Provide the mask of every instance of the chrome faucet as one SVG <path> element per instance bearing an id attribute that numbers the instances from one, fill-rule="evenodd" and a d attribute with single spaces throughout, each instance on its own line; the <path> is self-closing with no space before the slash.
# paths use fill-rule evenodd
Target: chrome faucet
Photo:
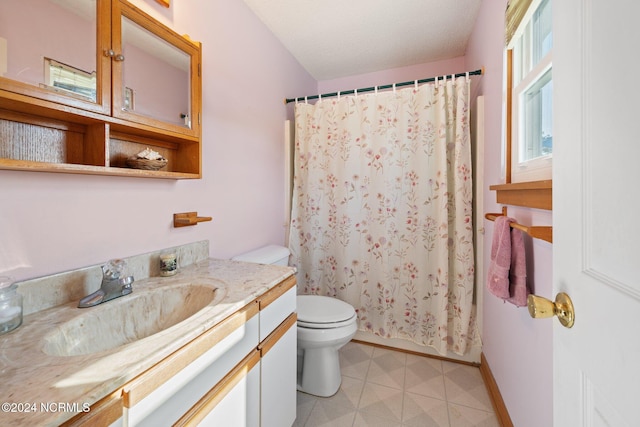
<path id="1" fill-rule="evenodd" d="M 116 259 L 110 261 L 102 267 L 103 277 L 100 289 L 86 296 L 80 300 L 78 307 L 83 308 L 95 306 L 104 302 L 129 294 L 133 291 L 132 284 L 134 280 L 133 276 L 123 276 L 126 265 L 125 261 L 121 259 Z"/>

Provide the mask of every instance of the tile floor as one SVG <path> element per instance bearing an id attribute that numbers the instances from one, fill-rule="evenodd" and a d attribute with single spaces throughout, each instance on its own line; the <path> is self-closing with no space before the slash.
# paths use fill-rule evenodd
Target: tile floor
<path id="1" fill-rule="evenodd" d="M 342 384 L 336 395 L 328 398 L 321 398 L 298 392 L 297 417 L 294 427 L 353 427 L 388 427 L 403 426 L 438 427 L 445 426 L 458 427 L 467 426 L 500 427 L 478 368 L 466 365 L 419 356 L 358 343 L 350 342 L 340 350 Z"/>

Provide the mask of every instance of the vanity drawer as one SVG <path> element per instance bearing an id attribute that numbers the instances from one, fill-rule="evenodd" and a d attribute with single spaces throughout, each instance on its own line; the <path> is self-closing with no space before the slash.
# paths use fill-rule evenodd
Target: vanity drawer
<path id="1" fill-rule="evenodd" d="M 296 295 L 297 293 L 295 277 L 290 277 L 269 291 L 259 298 L 260 310 L 260 343 L 292 313 L 296 311 Z"/>

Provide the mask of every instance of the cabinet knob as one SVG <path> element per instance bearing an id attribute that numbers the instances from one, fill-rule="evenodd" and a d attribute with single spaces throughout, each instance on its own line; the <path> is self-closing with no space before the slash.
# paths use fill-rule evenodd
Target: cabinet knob
<path id="1" fill-rule="evenodd" d="M 116 56 L 115 54 L 114 60 L 117 61 L 124 61 L 125 57 L 121 54 L 117 54 Z"/>
<path id="2" fill-rule="evenodd" d="M 109 50 L 104 50 L 104 55 L 107 57 L 113 57 L 115 56 L 115 52 L 111 49 L 107 49 Z"/>

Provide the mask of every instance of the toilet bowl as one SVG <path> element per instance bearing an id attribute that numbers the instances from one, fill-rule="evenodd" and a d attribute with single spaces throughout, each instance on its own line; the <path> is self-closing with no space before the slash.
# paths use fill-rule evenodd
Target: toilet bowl
<path id="1" fill-rule="evenodd" d="M 341 379 L 338 350 L 351 340 L 357 331 L 357 320 L 355 310 L 351 305 L 335 298 L 315 295 L 298 295 L 297 300 L 298 319 L 297 323 L 298 363 L 298 390 L 321 397 L 326 397 L 334 395 L 340 387 Z"/>
<path id="2" fill-rule="evenodd" d="M 357 331 L 357 317 L 353 306 L 336 298 L 314 295 L 298 295 L 297 300 L 297 387 L 300 391 L 317 396 L 326 397 L 334 395 L 340 387 L 341 379 L 338 350 L 351 340 Z M 280 246 L 270 245 L 232 258 L 235 260 L 266 264 L 287 265 L 289 250 Z"/>

